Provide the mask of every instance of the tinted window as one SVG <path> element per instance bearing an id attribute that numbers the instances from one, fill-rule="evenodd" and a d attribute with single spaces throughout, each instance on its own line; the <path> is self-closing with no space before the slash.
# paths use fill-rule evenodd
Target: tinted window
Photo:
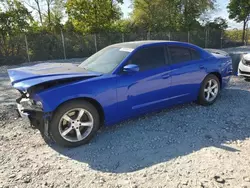
<path id="1" fill-rule="evenodd" d="M 190 49 L 190 51 L 192 56 L 192 60 L 199 60 L 200 59 L 200 55 L 196 50 L 192 49 Z"/>
<path id="2" fill-rule="evenodd" d="M 140 50 L 136 52 L 129 62 L 129 64 L 135 64 L 139 66 L 141 72 L 142 71 L 143 71 L 156 68 L 162 66 L 166 65 L 165 64 L 164 47 L 153 47 L 149 48 L 145 48 Z"/>
<path id="3" fill-rule="evenodd" d="M 179 47 L 175 47 L 171 46 L 170 48 L 169 46 L 169 51 L 171 58 L 173 64 L 178 63 L 190 61 L 192 60 L 192 57 L 190 52 L 188 48 Z"/>

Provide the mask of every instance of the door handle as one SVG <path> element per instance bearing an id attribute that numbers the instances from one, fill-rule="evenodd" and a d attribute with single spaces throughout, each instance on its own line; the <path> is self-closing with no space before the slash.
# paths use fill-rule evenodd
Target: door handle
<path id="1" fill-rule="evenodd" d="M 168 74 L 166 74 L 162 76 L 163 79 L 167 79 L 171 76 Z"/>
<path id="2" fill-rule="evenodd" d="M 204 65 L 200 65 L 200 69 L 205 69 Z"/>

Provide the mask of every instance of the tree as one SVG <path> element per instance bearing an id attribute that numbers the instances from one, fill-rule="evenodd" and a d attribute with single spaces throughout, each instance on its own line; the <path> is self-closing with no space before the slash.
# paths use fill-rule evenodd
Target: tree
<path id="1" fill-rule="evenodd" d="M 107 31 L 110 27 L 115 21 L 120 19 L 121 15 L 121 11 L 119 7 L 118 8 L 118 4 L 123 2 L 121 0 L 117 1 L 111 0 L 80 0 L 82 1 L 74 0 L 68 0 L 66 4 L 66 10 L 68 14 L 69 18 L 72 22 L 74 26 L 78 31 L 90 33 L 98 33 L 103 31 Z"/>
<path id="2" fill-rule="evenodd" d="M 39 16 L 39 20 L 41 25 L 43 24 L 43 20 L 41 6 L 42 6 L 41 3 L 42 0 L 23 0 L 24 3 L 29 7 L 36 11 L 37 11 L 37 12 Z"/>
<path id="3" fill-rule="evenodd" d="M 0 32 L 1 38 L 2 40 L 6 40 L 6 39 L 21 33 L 23 33 L 29 29 L 29 25 L 33 20 L 32 15 L 31 17 L 30 13 L 22 3 L 16 0 L 7 0 L 3 3 L 5 3 L 6 10 L 5 11 L 0 9 Z"/>
<path id="4" fill-rule="evenodd" d="M 228 28 L 228 24 L 226 20 L 220 17 L 215 18 L 213 21 L 211 21 L 207 22 L 205 26 L 207 28 L 217 30 L 226 30 Z"/>
<path id="5" fill-rule="evenodd" d="M 2 1 L 5 8 L 5 10 L 0 10 L 0 56 L 9 57 L 13 57 L 17 55 L 19 53 L 21 44 L 18 41 L 19 38 L 15 39 L 16 36 L 18 36 L 23 33 L 28 31 L 29 27 L 29 25 L 33 20 L 29 12 L 24 5 L 20 2 L 16 0 L 5 0 L 7 1 Z"/>
<path id="6" fill-rule="evenodd" d="M 228 41 L 229 40 L 236 42 L 240 42 L 242 40 L 241 36 L 242 38 L 242 31 L 237 29 L 233 29 L 235 30 L 229 30 L 225 31 L 225 35 Z"/>
<path id="7" fill-rule="evenodd" d="M 43 17 L 46 15 L 47 20 L 49 27 L 51 23 L 51 11 L 52 7 L 56 1 L 57 0 L 24 0 L 25 4 L 27 5 L 34 10 L 38 12 L 39 17 L 41 25 L 43 25 Z M 44 11 L 44 7 L 46 7 L 46 12 Z"/>
<path id="8" fill-rule="evenodd" d="M 158 12 L 154 10 L 160 10 L 158 9 L 160 6 L 161 0 L 153 0 L 155 1 L 147 0 L 134 0 L 133 5 L 133 7 L 132 18 L 135 24 L 138 25 L 146 31 L 150 32 L 154 30 L 157 26 L 157 17 L 159 20 L 159 14 L 157 14 Z"/>
<path id="9" fill-rule="evenodd" d="M 118 20 L 112 24 L 112 28 L 111 29 L 112 31 L 125 33 L 132 32 L 134 28 L 134 25 L 132 21 L 130 20 L 132 19 L 120 19 L 122 20 Z"/>
<path id="10" fill-rule="evenodd" d="M 182 29 L 185 30 L 190 30 L 194 27 L 193 26 L 197 24 L 197 19 L 205 12 L 210 9 L 213 9 L 214 7 L 214 0 L 182 0 L 180 6 L 180 11 L 182 14 Z"/>
<path id="11" fill-rule="evenodd" d="M 173 31 L 180 30 L 191 30 L 200 25 L 198 19 L 201 15 L 203 13 L 209 9 L 213 8 L 214 0 L 166 0 L 133 0 L 133 7 L 132 18 L 134 22 L 144 28 L 148 31 L 152 31 L 173 30 Z"/>
<path id="12" fill-rule="evenodd" d="M 40 24 L 41 26 L 45 26 L 49 29 L 54 26 L 56 21 L 57 22 L 56 24 L 58 25 L 64 17 L 65 13 L 65 1 L 67 0 L 22 0 L 23 3 L 34 11 L 37 12 L 39 19 Z"/>
<path id="13" fill-rule="evenodd" d="M 61 21 L 64 17 L 65 13 L 65 0 L 55 0 L 54 5 L 52 8 L 52 13 L 56 19 Z"/>
<path id="14" fill-rule="evenodd" d="M 53 4 L 55 1 L 56 0 L 44 0 L 46 1 L 47 11 L 48 26 L 50 26 L 51 22 L 51 8 Z"/>
<path id="15" fill-rule="evenodd" d="M 250 1 L 248 0 L 230 0 L 230 2 L 227 8 L 228 8 L 229 14 L 229 18 L 234 20 L 239 23 L 243 22 L 242 43 L 243 41 L 243 44 L 245 40 L 246 24 L 247 24 L 250 13 Z"/>
<path id="16" fill-rule="evenodd" d="M 47 12 L 46 16 L 44 20 L 44 26 L 47 30 L 51 31 L 55 31 L 56 33 L 61 32 L 59 31 L 63 28 L 63 24 L 62 22 L 64 18 L 65 12 L 65 5 L 64 0 L 46 0 L 47 8 Z"/>

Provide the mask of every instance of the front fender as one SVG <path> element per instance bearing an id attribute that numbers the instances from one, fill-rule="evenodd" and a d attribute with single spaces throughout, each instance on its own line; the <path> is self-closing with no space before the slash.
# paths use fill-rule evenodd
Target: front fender
<path id="1" fill-rule="evenodd" d="M 34 96 L 34 99 L 37 101 L 41 101 L 43 105 L 43 111 L 46 112 L 52 112 L 59 106 L 63 103 L 67 101 L 69 101 L 73 99 L 84 98 L 90 98 L 95 100 L 98 102 L 99 102 L 94 95 L 86 94 L 87 93 L 77 94 L 71 93 L 70 95 L 68 92 L 68 95 L 63 95 L 59 93 L 49 90 L 48 91 L 39 93 Z M 60 90 L 63 92 L 65 92 L 65 90 Z"/>
<path id="2" fill-rule="evenodd" d="M 104 78 L 98 78 L 89 80 L 79 81 L 74 83 L 66 84 L 61 86 L 55 87 L 36 93 L 33 98 L 37 101 L 41 101 L 43 105 L 43 112 L 52 112 L 60 105 L 65 102 L 73 99 L 84 98 L 90 98 L 98 102 L 102 106 L 105 116 L 105 120 L 109 121 L 109 119 L 112 119 L 112 115 L 116 112 L 117 108 L 116 103 L 117 98 L 116 93 L 116 80 L 114 76 Z"/>

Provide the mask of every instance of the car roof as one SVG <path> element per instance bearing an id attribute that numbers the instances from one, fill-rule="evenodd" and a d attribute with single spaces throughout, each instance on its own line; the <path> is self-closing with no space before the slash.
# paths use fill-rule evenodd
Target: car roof
<path id="1" fill-rule="evenodd" d="M 108 47 L 111 47 L 124 48 L 125 52 L 126 50 L 130 52 L 141 47 L 146 46 L 153 46 L 159 44 L 179 45 L 185 47 L 191 48 L 197 50 L 201 53 L 204 58 L 206 57 L 210 57 L 212 54 L 206 51 L 202 48 L 198 46 L 194 45 L 190 43 L 184 42 L 175 41 L 159 40 L 147 40 L 143 41 L 139 41 L 127 42 L 122 43 L 114 44 Z"/>
<path id="2" fill-rule="evenodd" d="M 162 40 L 147 40 L 143 41 L 138 41 L 128 42 L 120 43 L 112 45 L 110 46 L 114 47 L 129 48 L 137 49 L 135 48 L 145 45 L 155 44 L 168 43 L 183 43 L 181 42 L 172 41 Z"/>

